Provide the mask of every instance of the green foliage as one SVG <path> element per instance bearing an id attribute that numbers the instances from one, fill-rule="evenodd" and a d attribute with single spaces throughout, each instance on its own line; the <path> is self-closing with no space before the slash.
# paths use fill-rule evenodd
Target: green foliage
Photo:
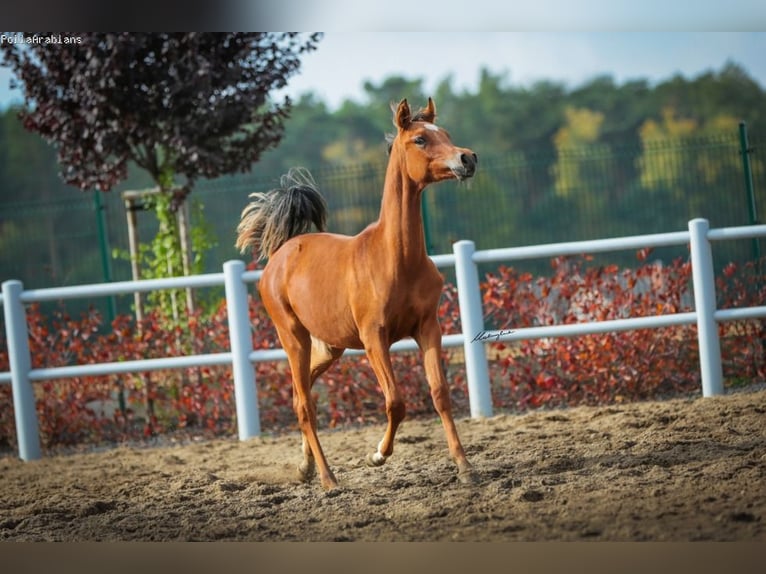
<path id="1" fill-rule="evenodd" d="M 766 206 L 766 163 L 760 152 L 766 132 L 766 91 L 734 63 L 717 70 L 692 78 L 676 77 L 653 86 L 641 79 L 620 84 L 605 75 L 573 88 L 548 80 L 528 87 L 515 86 L 506 75 L 483 70 L 477 90 L 456 90 L 448 76 L 436 88 L 437 121 L 448 127 L 456 144 L 472 147 L 479 155 L 479 170 L 468 186 L 444 183 L 425 190 L 432 253 L 450 252 L 453 240 L 468 238 L 485 248 L 680 230 L 694 217 L 707 217 L 713 227 L 749 224 L 736 124 L 744 119 L 750 134 L 756 204 Z M 377 217 L 386 159 L 384 133 L 392 130 L 389 103 L 406 96 L 415 107 L 426 102 L 421 79 L 396 77 L 365 85 L 366 101 L 348 101 L 333 111 L 317 96 L 308 92 L 293 102 L 280 145 L 262 154 L 253 172 L 198 180 L 194 189 L 221 244 L 207 253 L 208 271 L 219 271 L 222 261 L 240 256 L 233 247 L 233 231 L 249 192 L 270 190 L 281 174 L 296 165 L 311 169 L 330 205 L 329 230 L 355 234 Z M 91 201 L 76 199 L 76 192 L 57 181 L 54 152 L 38 137 L 22 129 L 14 110 L 3 114 L 0 135 L 0 241 L 7 256 L 0 259 L 0 273 L 36 287 L 103 280 L 94 254 L 97 247 Z M 106 194 L 111 245 L 126 247 L 125 215 L 119 199 Z M 732 243 L 717 258 L 743 260 L 751 252 Z M 133 168 L 132 180 L 121 189 L 149 187 L 154 181 Z M 129 268 L 123 259 L 114 263 L 114 279 L 129 279 Z M 143 226 L 141 238 L 157 231 Z"/>
<path id="2" fill-rule="evenodd" d="M 190 243 L 190 259 L 188 269 L 184 261 L 179 225 L 175 210 L 185 208 L 177 204 L 173 192 L 161 192 L 148 195 L 143 207 L 155 214 L 158 225 L 158 231 L 151 242 L 139 244 L 138 258 L 141 279 L 155 279 L 199 274 L 204 272 L 205 256 L 216 244 L 211 227 L 203 218 L 204 207 L 199 201 L 191 200 Z M 150 313 L 155 310 L 165 323 L 185 325 L 189 312 L 186 301 L 186 291 L 179 289 L 152 291 L 147 298 L 147 309 Z M 127 250 L 115 249 L 112 256 L 130 261 L 130 254 Z M 203 310 L 210 308 L 210 301 L 203 305 Z"/>
<path id="3" fill-rule="evenodd" d="M 483 248 L 683 229 L 690 218 L 706 217 L 716 226 L 748 224 L 737 132 L 738 120 L 746 120 L 752 142 L 766 136 L 766 92 L 733 62 L 720 70 L 689 79 L 677 77 L 652 87 L 642 79 L 619 84 L 606 75 L 571 89 L 550 80 L 527 87 L 513 86 L 506 75 L 482 70 L 478 91 L 455 91 L 448 76 L 436 89 L 437 121 L 448 127 L 456 143 L 472 147 L 479 155 L 479 172 L 469 187 L 443 183 L 425 191 L 433 253 L 449 252 L 453 240 L 471 237 Z M 330 199 L 331 214 L 344 210 L 343 223 L 330 229 L 346 232 L 347 213 L 355 216 L 356 195 L 369 197 L 371 205 L 378 202 L 383 167 L 372 177 L 357 175 L 369 165 L 384 161 L 382 133 L 390 128 L 389 100 L 407 97 L 414 106 L 424 102 L 420 79 L 391 77 L 378 84 L 365 83 L 368 103 L 346 102 L 332 113 L 315 100 L 303 99 L 287 125 L 284 145 L 265 154 L 261 173 L 277 175 L 295 164 L 309 167 Z M 766 201 L 766 168 L 755 153 L 753 157 L 758 204 Z M 347 169 L 347 180 L 340 181 L 341 169 Z M 366 222 L 358 222 L 352 229 L 358 232 Z M 345 195 L 333 202 L 340 189 Z"/>

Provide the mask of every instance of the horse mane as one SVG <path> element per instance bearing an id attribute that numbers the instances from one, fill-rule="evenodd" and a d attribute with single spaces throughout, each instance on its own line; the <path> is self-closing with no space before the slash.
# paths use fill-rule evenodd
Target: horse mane
<path id="1" fill-rule="evenodd" d="M 393 142 L 396 136 L 396 134 L 390 133 L 386 133 L 385 135 L 385 139 L 387 146 L 387 155 L 390 155 L 392 150 Z"/>
<path id="2" fill-rule="evenodd" d="M 250 248 L 257 254 L 260 260 L 268 257 L 289 239 L 297 235 L 311 232 L 312 222 L 318 231 L 325 231 L 327 209 L 326 202 L 320 193 L 310 172 L 304 168 L 292 168 L 281 177 L 279 187 L 266 192 L 253 193 L 249 195 L 251 202 L 244 208 L 237 230 L 236 248 L 243 252 Z"/>

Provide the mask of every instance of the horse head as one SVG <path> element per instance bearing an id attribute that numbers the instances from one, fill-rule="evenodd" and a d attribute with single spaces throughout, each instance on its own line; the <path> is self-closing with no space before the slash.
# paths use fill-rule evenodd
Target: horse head
<path id="1" fill-rule="evenodd" d="M 410 179 L 423 185 L 450 179 L 464 180 L 473 176 L 477 166 L 477 155 L 471 149 L 454 146 L 448 132 L 442 128 L 435 125 L 436 112 L 433 100 L 429 97 L 427 107 L 413 114 L 406 99 L 402 100 L 395 109 L 393 122 L 398 131 L 391 143 L 391 155 L 400 154 L 406 165 L 406 172 Z"/>

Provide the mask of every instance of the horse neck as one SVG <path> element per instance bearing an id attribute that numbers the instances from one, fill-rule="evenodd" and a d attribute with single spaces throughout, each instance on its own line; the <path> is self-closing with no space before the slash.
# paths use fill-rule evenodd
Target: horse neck
<path id="1" fill-rule="evenodd" d="M 408 176 L 404 167 L 402 158 L 393 151 L 387 168 L 378 227 L 381 233 L 388 259 L 398 265 L 414 264 L 419 265 L 427 257 L 421 209 L 421 193 L 425 186 L 412 181 Z"/>

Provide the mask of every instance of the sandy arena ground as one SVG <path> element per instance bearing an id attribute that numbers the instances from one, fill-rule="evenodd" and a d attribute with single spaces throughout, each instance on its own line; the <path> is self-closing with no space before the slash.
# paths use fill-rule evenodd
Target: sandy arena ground
<path id="1" fill-rule="evenodd" d="M 121 447 L 84 454 L 59 455 L 25 463 L 9 455 L 0 458 L 0 540 L 51 541 L 287 541 L 593 541 L 684 541 L 711 540 L 766 541 L 766 391 L 761 388 L 714 398 L 683 399 L 593 408 L 587 407 L 459 421 L 460 435 L 480 480 L 474 487 L 458 483 L 438 419 L 405 421 L 398 435 L 394 454 L 382 468 L 368 468 L 362 461 L 382 437 L 382 426 L 336 430 L 320 429 L 320 440 L 342 487 L 325 493 L 316 480 L 310 484 L 295 483 L 295 466 L 300 460 L 300 437 L 296 434 L 240 442 L 234 439 L 199 442 L 180 446 Z"/>

